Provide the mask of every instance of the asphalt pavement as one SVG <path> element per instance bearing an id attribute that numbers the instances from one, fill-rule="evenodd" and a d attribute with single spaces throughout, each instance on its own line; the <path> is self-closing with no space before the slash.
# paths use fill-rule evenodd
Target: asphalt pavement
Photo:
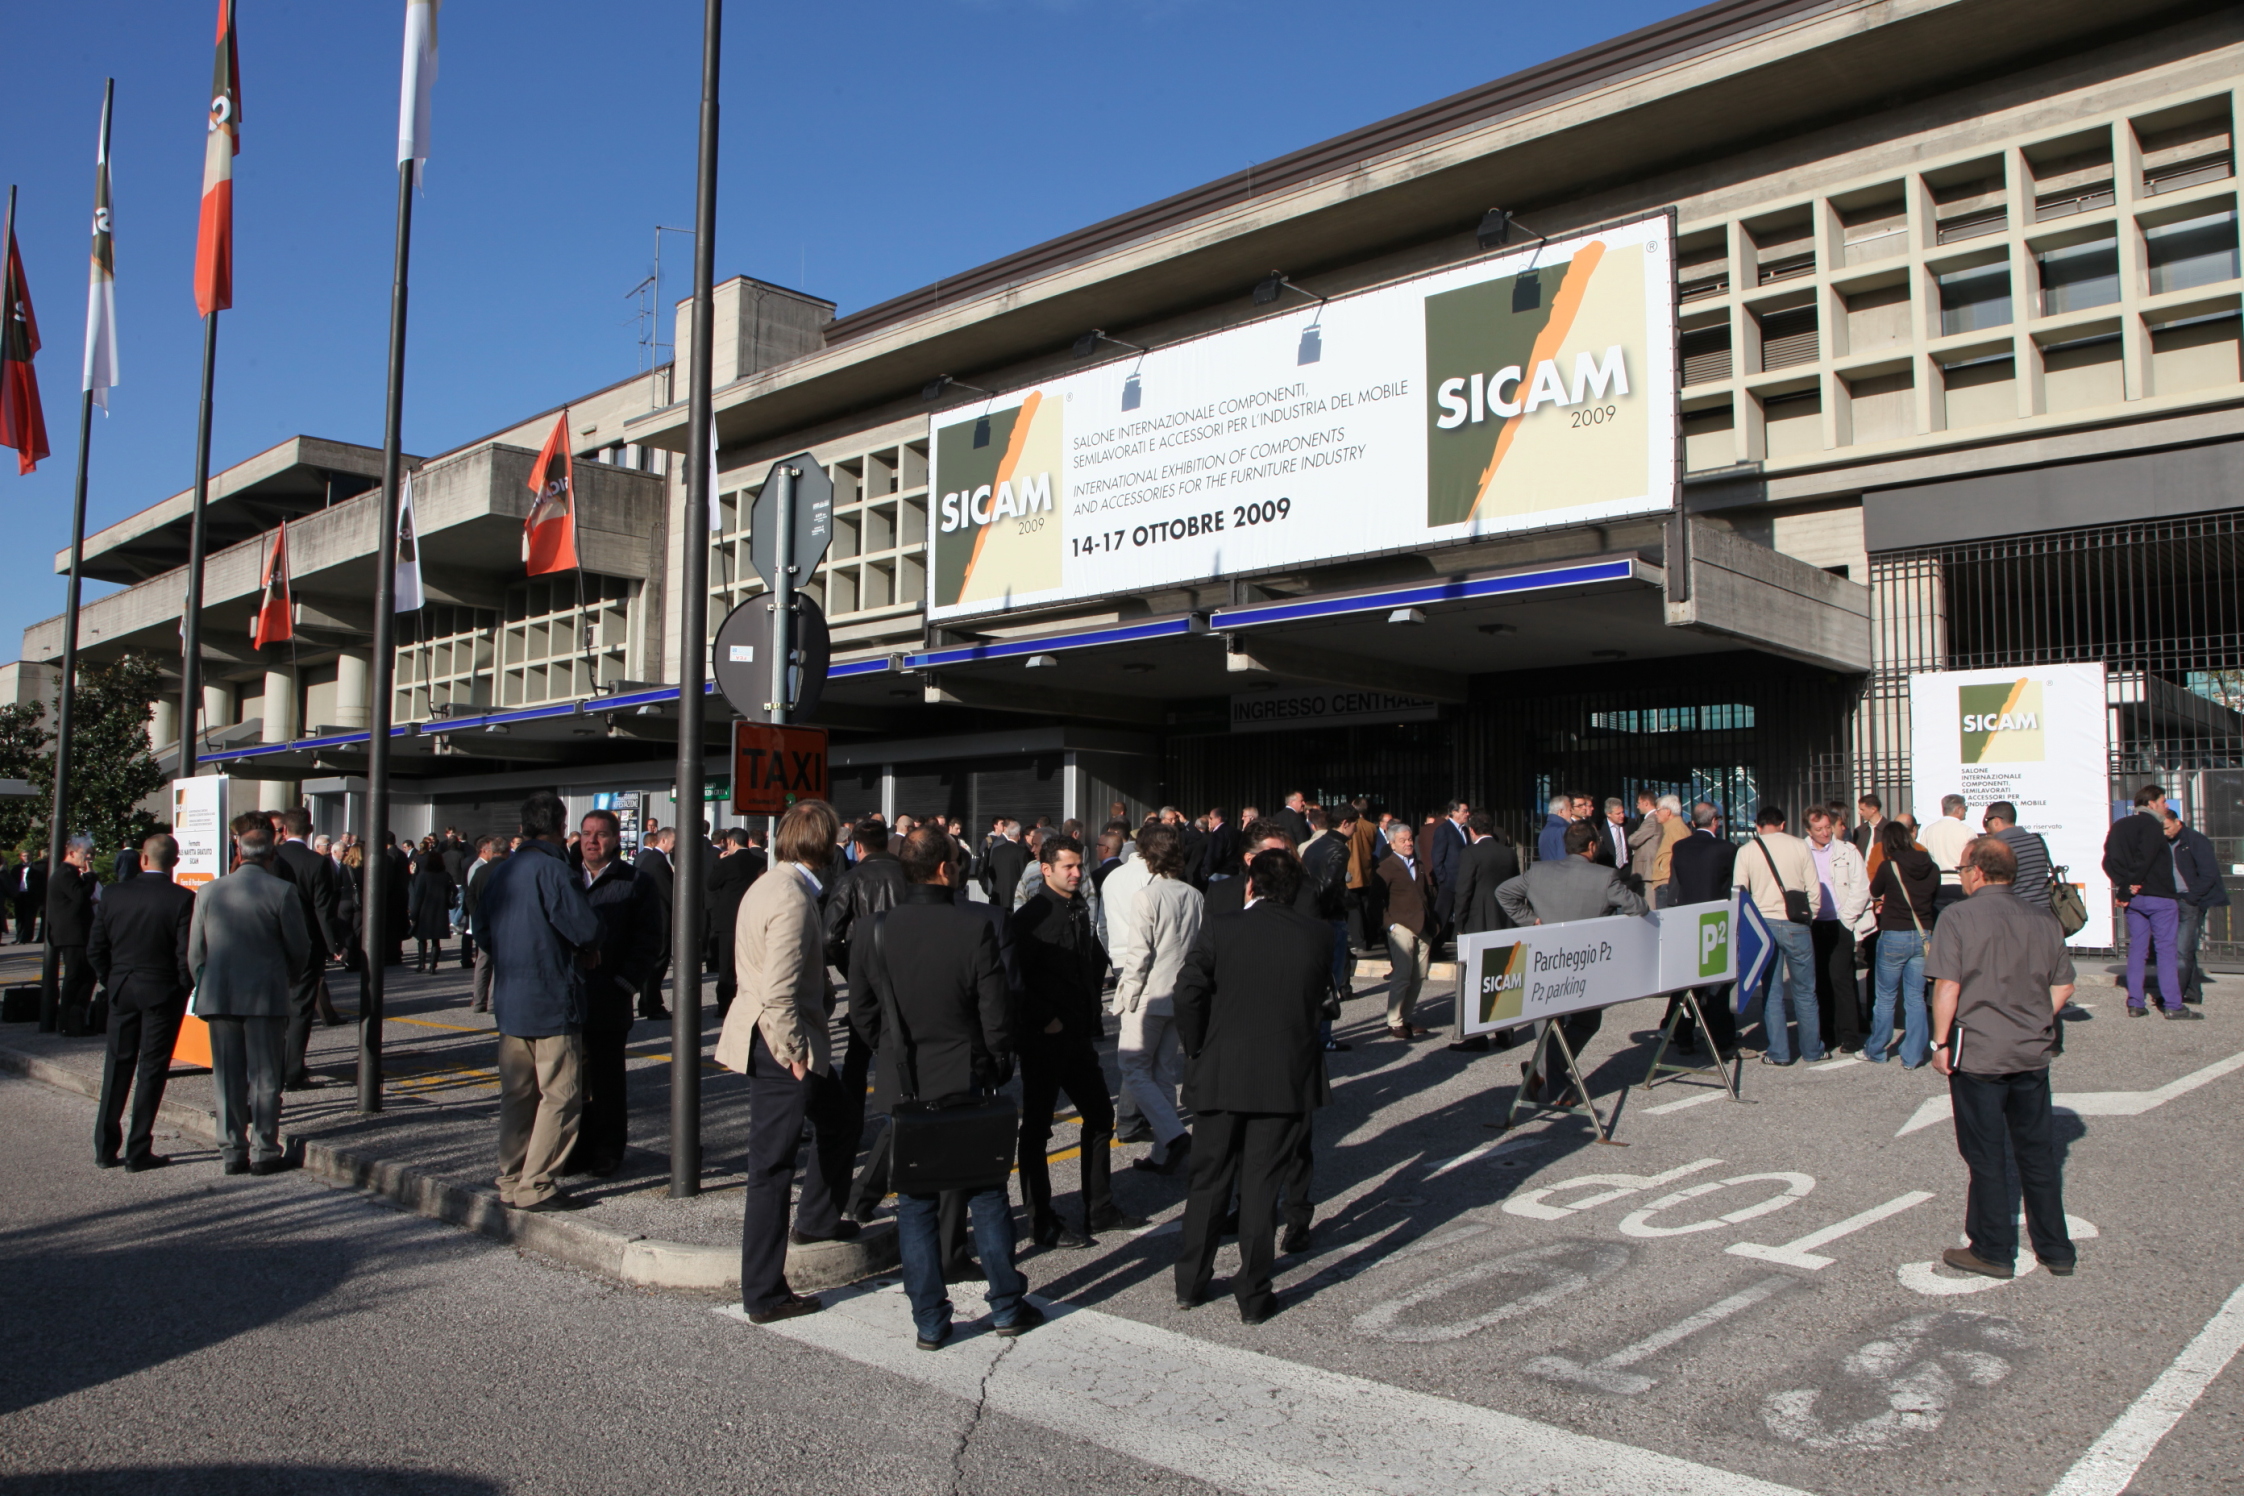
<path id="1" fill-rule="evenodd" d="M 620 1288 L 309 1182 L 219 1178 L 206 1151 L 155 1175 L 92 1170 L 89 1103 L 0 1076 L 0 1126 L 17 1146 L 0 1183 L 9 1314 L 0 1317 L 0 1490 L 602 1491 L 651 1488 L 992 1491 L 1515 1492 L 2207 1493 L 2237 1490 L 2244 1375 L 2228 1358 L 2244 1330 L 2237 1174 L 2244 1152 L 2244 1006 L 2217 992 L 2206 1023 L 2127 1020 L 2109 988 L 2091 991 L 2055 1071 L 2080 1272 L 1995 1282 L 1932 1266 L 1960 1230 L 1964 1181 L 1936 1076 L 1851 1060 L 1779 1070 L 1747 1064 L 1742 1105 L 1690 1078 L 1626 1092 L 1613 1147 L 1572 1116 L 1497 1131 L 1518 1059 L 1377 1039 L 1377 999 L 1351 1003 L 1318 1140 L 1318 1229 L 1308 1252 L 1282 1263 L 1283 1312 L 1250 1328 L 1222 1300 L 1182 1314 L 1170 1287 L 1183 1183 L 1125 1171 L 1116 1189 L 1153 1227 L 1085 1251 L 1023 1257 L 1054 1323 L 1014 1343 L 970 1331 L 937 1355 L 913 1352 L 894 1284 L 875 1280 L 782 1331 L 749 1327 L 713 1299 Z M 1656 1002 L 1613 1010 L 1589 1056 L 1601 1103 L 1641 1076 Z M 1054 1181 L 1070 1207 L 1074 1170 L 1062 1157 Z"/>

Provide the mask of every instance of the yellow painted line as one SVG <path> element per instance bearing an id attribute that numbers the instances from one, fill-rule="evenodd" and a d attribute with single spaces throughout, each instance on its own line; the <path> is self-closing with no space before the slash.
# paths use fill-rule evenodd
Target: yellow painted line
<path id="1" fill-rule="evenodd" d="M 405 1024 L 455 1032 L 486 1034 L 496 1039 L 498 1033 L 495 1029 L 470 1026 L 455 1025 L 413 1018 L 386 1016 L 384 1022 Z"/>

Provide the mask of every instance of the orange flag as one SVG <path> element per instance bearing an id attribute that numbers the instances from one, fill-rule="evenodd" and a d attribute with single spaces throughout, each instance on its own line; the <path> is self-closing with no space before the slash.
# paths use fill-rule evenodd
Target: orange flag
<path id="1" fill-rule="evenodd" d="M 524 523 L 523 554 L 529 576 L 573 569 L 579 565 L 574 538 L 573 465 L 569 447 L 568 414 L 565 409 L 556 421 L 533 468 L 527 485 L 535 496 Z"/>
<path id="2" fill-rule="evenodd" d="M 250 632 L 254 647 L 261 648 L 271 643 L 293 639 L 292 601 L 286 547 L 285 519 L 277 533 L 265 568 L 263 595 L 258 611 L 252 620 Z"/>
<path id="3" fill-rule="evenodd" d="M 219 0 L 215 63 L 206 137 L 206 151 L 195 269 L 195 293 L 199 310 L 204 316 L 231 307 L 233 247 L 233 158 L 239 151 L 240 94 L 233 0 Z"/>

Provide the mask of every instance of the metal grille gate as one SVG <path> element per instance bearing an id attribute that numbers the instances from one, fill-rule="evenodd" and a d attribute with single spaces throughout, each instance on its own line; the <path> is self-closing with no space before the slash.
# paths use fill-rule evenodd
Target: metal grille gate
<path id="1" fill-rule="evenodd" d="M 1856 720 L 1855 757 L 1858 777 L 1900 807 L 1909 800 L 1908 678 L 1912 672 L 2103 660 L 2109 673 L 2110 778 L 2114 802 L 2126 801 L 2143 782 L 2163 783 L 2230 869 L 2244 862 L 2244 512 L 2234 511 L 1878 554 L 1871 562 L 1876 661 Z M 2203 954 L 2228 961 L 2244 959 L 2244 926 L 2234 905 L 2208 918 Z M 2244 882 L 2230 875 L 2231 898 L 2244 904 Z"/>

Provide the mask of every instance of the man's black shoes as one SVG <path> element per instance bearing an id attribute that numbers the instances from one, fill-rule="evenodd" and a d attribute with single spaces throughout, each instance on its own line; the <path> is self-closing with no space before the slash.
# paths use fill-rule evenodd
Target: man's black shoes
<path id="1" fill-rule="evenodd" d="M 169 1166 L 173 1161 L 168 1155 L 151 1154 L 125 1160 L 124 1167 L 128 1173 L 137 1173 Z"/>
<path id="2" fill-rule="evenodd" d="M 1305 1227 L 1287 1227 L 1281 1240 L 1280 1247 L 1282 1254 L 1293 1255 L 1304 1252 L 1309 1248 L 1311 1241 L 1311 1228 Z"/>
<path id="3" fill-rule="evenodd" d="M 1082 1250 L 1094 1245 L 1092 1238 L 1068 1225 L 1064 1220 L 1054 1217 L 1037 1224 L 1033 1233 L 1033 1240 L 1040 1248 L 1064 1250 Z"/>
<path id="4" fill-rule="evenodd" d="M 1024 1299 L 1017 1305 L 1014 1316 L 1009 1322 L 993 1326 L 993 1333 L 1002 1338 L 1015 1338 L 1046 1323 L 1046 1316 L 1043 1311 Z"/>
<path id="5" fill-rule="evenodd" d="M 799 1246 L 810 1246 L 855 1239 L 860 1233 L 861 1227 L 854 1221 L 844 1218 L 837 1221 L 833 1234 L 826 1236 L 814 1236 L 795 1230 L 790 1232 L 789 1243 Z"/>
<path id="6" fill-rule="evenodd" d="M 222 1171 L 225 1175 L 245 1175 L 251 1172 L 251 1167 L 246 1159 L 236 1159 L 223 1162 Z"/>
<path id="7" fill-rule="evenodd" d="M 820 1311 L 823 1307 L 822 1301 L 813 1296 L 790 1294 L 787 1298 L 763 1310 L 750 1312 L 748 1317 L 753 1324 L 764 1325 L 807 1315 Z"/>
<path id="8" fill-rule="evenodd" d="M 951 1336 L 951 1326 L 946 1325 L 938 1336 L 932 1338 L 922 1335 L 916 1337 L 916 1348 L 922 1351 L 931 1352 L 941 1350 Z"/>
<path id="9" fill-rule="evenodd" d="M 2165 1009 L 2162 1016 L 2168 1020 L 2203 1020 L 2203 1013 L 2192 1008 L 2186 1006 L 2178 1008 Z"/>
<path id="10" fill-rule="evenodd" d="M 1141 1122 L 1126 1131 L 1119 1133 L 1114 1140 L 1118 1145 L 1131 1145 L 1154 1142 L 1155 1135 L 1150 1127 Z"/>
<path id="11" fill-rule="evenodd" d="M 257 1176 L 268 1176 L 297 1168 L 300 1164 L 294 1159 L 286 1154 L 273 1158 L 254 1161 L 248 1165 L 248 1172 Z"/>
<path id="12" fill-rule="evenodd" d="M 1138 1231 L 1149 1225 L 1147 1219 L 1125 1213 L 1117 1208 L 1087 1219 L 1087 1229 L 1092 1232 L 1105 1231 Z"/>
<path id="13" fill-rule="evenodd" d="M 96 1163 L 98 1168 L 107 1169 L 115 1168 L 120 1165 L 121 1159 L 114 1155 L 97 1155 Z"/>
<path id="14" fill-rule="evenodd" d="M 526 1213 L 556 1213 L 573 1211 L 586 1208 L 594 1202 L 568 1192 L 558 1191 L 529 1205 L 517 1207 Z"/>

